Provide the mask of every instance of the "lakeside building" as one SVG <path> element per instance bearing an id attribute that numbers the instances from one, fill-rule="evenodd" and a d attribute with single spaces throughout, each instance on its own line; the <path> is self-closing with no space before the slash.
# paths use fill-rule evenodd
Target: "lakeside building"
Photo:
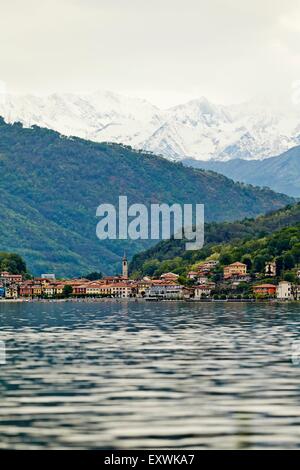
<path id="1" fill-rule="evenodd" d="M 184 291 L 184 286 L 175 284 L 154 284 L 146 291 L 146 295 L 145 298 L 149 300 L 153 299 L 168 300 L 179 300 L 183 299 Z"/>
<path id="2" fill-rule="evenodd" d="M 259 285 L 253 286 L 253 290 L 254 294 L 258 296 L 275 297 L 277 288 L 277 286 L 272 284 L 263 284 Z"/>
<path id="3" fill-rule="evenodd" d="M 0 281 L 4 283 L 4 284 L 9 283 L 18 283 L 22 282 L 23 278 L 22 275 L 16 274 L 15 275 L 10 273 L 6 271 L 4 271 L 0 273 Z"/>
<path id="4" fill-rule="evenodd" d="M 198 285 L 200 286 L 196 286 L 194 290 L 194 297 L 195 299 L 199 299 L 212 296 L 211 295 L 211 293 L 215 286 L 209 285 Z"/>
<path id="5" fill-rule="evenodd" d="M 5 288 L 5 298 L 10 299 L 17 299 L 18 297 L 18 286 L 14 284 L 11 284 Z"/>
<path id="6" fill-rule="evenodd" d="M 278 299 L 283 300 L 292 300 L 293 298 L 293 294 L 292 285 L 291 283 L 286 281 L 281 281 L 277 287 L 277 289 L 276 294 Z"/>
<path id="7" fill-rule="evenodd" d="M 286 281 L 282 281 L 278 283 L 276 295 L 278 300 L 293 300 L 295 301 L 300 300 L 300 286 L 292 284 L 291 282 Z"/>

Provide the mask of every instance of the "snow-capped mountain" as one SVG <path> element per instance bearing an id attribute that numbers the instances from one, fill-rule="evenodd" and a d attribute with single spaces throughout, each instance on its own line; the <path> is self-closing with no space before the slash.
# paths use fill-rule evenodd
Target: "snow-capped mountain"
<path id="1" fill-rule="evenodd" d="M 56 130 L 65 135 L 72 135 L 99 142 L 115 142 L 130 145 L 134 148 L 147 150 L 171 159 L 180 160 L 189 157 L 202 160 L 214 159 L 223 161 L 235 158 L 250 159 L 262 159 L 279 154 L 300 143 L 300 111 L 292 107 L 282 107 L 257 101 L 231 106 L 215 105 L 203 97 L 163 111 L 145 100 L 127 97 L 111 92 L 97 92 L 90 94 L 54 94 L 46 96 L 26 95 L 5 95 L 0 98 L 0 114 L 8 122 L 20 121 L 27 127 L 37 125 Z"/>

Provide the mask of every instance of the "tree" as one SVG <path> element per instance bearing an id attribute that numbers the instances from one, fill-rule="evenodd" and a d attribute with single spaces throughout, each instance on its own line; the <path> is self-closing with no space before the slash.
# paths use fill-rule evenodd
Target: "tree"
<path id="1" fill-rule="evenodd" d="M 247 266 L 247 270 L 250 271 L 251 271 L 253 263 L 252 264 L 252 260 L 250 256 L 246 255 L 242 257 L 242 263 L 246 264 Z"/>
<path id="2" fill-rule="evenodd" d="M 230 265 L 231 264 L 233 260 L 232 261 L 232 257 L 230 253 L 225 253 L 221 254 L 221 255 L 219 259 L 220 264 L 224 266 Z"/>
<path id="3" fill-rule="evenodd" d="M 92 272 L 85 276 L 85 278 L 91 281 L 99 280 L 103 277 L 101 272 Z"/>
<path id="4" fill-rule="evenodd" d="M 297 279 L 296 280 L 296 275 L 292 272 L 288 272 L 284 274 L 284 280 L 291 283 L 295 283 Z"/>
<path id="5" fill-rule="evenodd" d="M 72 295 L 73 291 L 73 289 L 71 285 L 65 285 L 63 289 L 63 297 L 70 297 Z"/>
<path id="6" fill-rule="evenodd" d="M 293 269 L 295 265 L 295 261 L 294 257 L 290 254 L 286 254 L 283 258 L 284 268 L 288 270 Z"/>
<path id="7" fill-rule="evenodd" d="M 265 257 L 264 257 L 260 255 L 254 258 L 253 267 L 255 272 L 263 272 L 265 268 Z"/>
<path id="8" fill-rule="evenodd" d="M 284 268 L 284 259 L 281 255 L 280 257 L 277 257 L 275 261 L 276 261 L 276 271 L 278 276 L 280 276 L 281 275 Z"/>
<path id="9" fill-rule="evenodd" d="M 1 252 L 0 255 L 0 270 L 3 271 L 7 271 L 11 273 L 12 274 L 25 274 L 27 270 L 26 265 L 23 259 L 18 255 L 14 253 L 5 253 Z"/>

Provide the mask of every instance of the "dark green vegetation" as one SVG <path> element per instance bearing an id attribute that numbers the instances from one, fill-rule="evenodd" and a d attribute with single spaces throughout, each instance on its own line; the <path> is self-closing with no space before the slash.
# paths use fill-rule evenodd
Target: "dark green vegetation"
<path id="1" fill-rule="evenodd" d="M 134 257 L 130 265 L 130 272 L 134 275 L 153 275 L 157 276 L 164 272 L 172 271 L 184 276 L 194 264 L 213 255 L 217 258 L 221 255 L 221 265 L 229 264 L 236 261 L 244 261 L 243 257 L 250 258 L 252 268 L 259 272 L 264 262 L 282 255 L 294 255 L 294 261 L 298 263 L 299 246 L 300 203 L 254 219 L 246 219 L 240 222 L 209 223 L 205 226 L 205 236 L 206 242 L 203 250 L 191 251 L 185 251 L 185 240 L 176 240 L 162 241 L 152 248 Z M 278 237 L 283 240 L 282 245 L 275 246 Z M 259 259 L 261 263 L 258 267 Z"/>
<path id="2" fill-rule="evenodd" d="M 90 281 L 94 281 L 102 279 L 102 273 L 94 272 L 90 273 L 89 274 L 84 276 L 84 278 L 90 280 Z"/>
<path id="3" fill-rule="evenodd" d="M 27 270 L 25 262 L 18 254 L 12 253 L 0 252 L 0 272 L 5 271 L 7 271 L 12 274 L 22 274 L 22 275 L 27 273 Z"/>
<path id="4" fill-rule="evenodd" d="M 293 226 L 284 228 L 268 236 L 260 237 L 256 239 L 248 240 L 247 239 L 237 242 L 220 245 L 211 248 L 211 256 L 218 257 L 220 264 L 218 268 L 220 272 L 224 266 L 237 261 L 242 262 L 247 265 L 247 269 L 250 274 L 260 273 L 265 274 L 265 264 L 270 261 L 276 261 L 277 274 L 278 278 L 284 277 L 287 280 L 294 282 L 297 280 L 296 276 L 292 271 L 300 262 L 300 223 Z M 215 280 L 218 281 L 218 271 Z"/>
<path id="5" fill-rule="evenodd" d="M 96 209 L 100 203 L 110 203 L 117 205 L 119 195 L 128 195 L 128 203 L 205 203 L 207 220 L 231 220 L 252 216 L 282 207 L 292 201 L 287 196 L 241 184 L 237 184 L 223 176 L 212 173 L 185 167 L 162 158 L 134 151 L 125 146 L 94 143 L 76 138 L 66 138 L 53 131 L 36 127 L 24 129 L 21 124 L 7 125 L 0 117 L 0 211 L 1 215 L 0 236 L 0 249 L 19 252 L 25 258 L 32 273 L 54 272 L 59 276 L 81 275 L 93 271 L 115 274 L 121 267 L 121 259 L 125 248 L 129 257 L 149 246 L 149 242 L 99 241 L 96 236 Z"/>
<path id="6" fill-rule="evenodd" d="M 271 188 L 275 191 L 282 192 L 291 196 L 300 197 L 300 145 L 278 156 L 262 160 L 254 160 L 250 161 L 246 160 L 236 159 L 225 162 L 209 161 L 198 161 L 191 159 L 185 161 L 185 164 L 198 168 L 215 171 L 235 180 L 264 187 L 266 186 Z"/>

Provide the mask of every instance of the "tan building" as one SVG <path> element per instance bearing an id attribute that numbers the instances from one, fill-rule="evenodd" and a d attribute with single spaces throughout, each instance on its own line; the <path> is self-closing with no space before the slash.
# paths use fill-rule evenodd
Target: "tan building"
<path id="1" fill-rule="evenodd" d="M 42 294 L 42 286 L 40 284 L 36 284 L 32 286 L 32 295 L 35 296 L 40 297 Z"/>
<path id="2" fill-rule="evenodd" d="M 93 282 L 85 285 L 85 291 L 86 295 L 92 295 L 90 296 L 97 295 L 104 295 L 109 293 L 109 286 L 110 285 L 97 282 Z"/>
<path id="3" fill-rule="evenodd" d="M 130 297 L 133 291 L 133 286 L 130 285 L 125 283 L 120 283 L 118 284 L 116 283 L 111 285 L 111 295 L 113 295 L 115 297 L 122 298 L 126 298 Z"/>
<path id="4" fill-rule="evenodd" d="M 239 262 L 235 262 L 228 266 L 224 267 L 224 280 L 232 278 L 234 276 L 245 276 L 247 273 L 247 265 Z"/>
<path id="5" fill-rule="evenodd" d="M 51 297 L 55 295 L 56 295 L 56 285 L 54 284 L 49 284 L 43 288 L 43 292 L 46 296 Z"/>

